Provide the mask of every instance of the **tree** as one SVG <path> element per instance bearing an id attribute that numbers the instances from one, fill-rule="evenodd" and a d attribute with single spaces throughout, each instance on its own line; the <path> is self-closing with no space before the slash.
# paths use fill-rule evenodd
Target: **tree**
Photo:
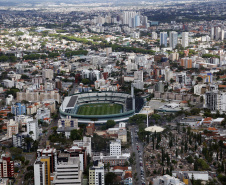
<path id="1" fill-rule="evenodd" d="M 117 175 L 116 174 L 112 172 L 108 172 L 105 176 L 105 183 L 106 185 L 110 185 L 114 184 L 117 180 L 116 181 Z"/>
<path id="2" fill-rule="evenodd" d="M 221 167 L 221 171 L 224 172 L 224 162 L 222 160 Z"/>
<path id="3" fill-rule="evenodd" d="M 27 169 L 27 171 L 34 171 L 34 166 L 28 166 Z"/>
<path id="4" fill-rule="evenodd" d="M 20 91 L 20 90 L 16 88 L 12 88 L 7 91 L 6 92 L 6 96 L 9 96 L 7 95 L 11 94 L 15 97 L 13 98 L 16 98 L 16 93 Z"/>
<path id="5" fill-rule="evenodd" d="M 201 77 L 197 77 L 197 81 L 200 82 L 203 80 Z"/>
<path id="6" fill-rule="evenodd" d="M 167 173 L 169 176 L 170 172 L 169 174 L 169 169 L 167 167 L 166 171 L 166 175 Z"/>
<path id="7" fill-rule="evenodd" d="M 107 165 L 107 169 L 109 173 L 110 167 L 110 163 L 108 161 Z"/>
<path id="8" fill-rule="evenodd" d="M 29 164 L 29 160 L 26 160 L 25 163 L 25 165 L 28 165 Z"/>
<path id="9" fill-rule="evenodd" d="M 192 108 L 190 111 L 192 115 L 198 115 L 200 113 L 200 109 L 198 108 Z"/>
<path id="10" fill-rule="evenodd" d="M 92 150 L 96 151 L 97 152 L 102 152 L 100 151 L 106 150 L 107 146 L 108 148 L 109 139 L 105 138 L 102 137 L 94 133 L 92 140 L 93 144 L 92 145 Z"/>
<path id="11" fill-rule="evenodd" d="M 176 81 L 171 78 L 170 81 L 171 84 L 175 82 Z"/>
<path id="12" fill-rule="evenodd" d="M 193 185 L 194 183 L 194 176 L 192 172 L 192 178 L 191 181 Z"/>
<path id="13" fill-rule="evenodd" d="M 90 80 L 88 79 L 82 79 L 82 83 L 85 84 L 85 85 L 90 83 Z"/>
<path id="14" fill-rule="evenodd" d="M 185 159 L 189 162 L 187 163 L 193 163 L 194 161 L 193 157 L 190 155 Z"/>
<path id="15" fill-rule="evenodd" d="M 29 76 L 28 76 L 24 74 L 22 74 L 21 77 L 21 79 L 30 79 Z"/>
<path id="16" fill-rule="evenodd" d="M 7 116 L 8 119 L 10 119 L 14 118 L 15 115 L 11 113 L 8 113 Z"/>
<path id="17" fill-rule="evenodd" d="M 82 138 L 82 134 L 80 130 L 79 130 L 73 129 L 75 130 L 71 130 L 70 135 L 70 139 L 75 140 L 81 140 Z"/>
<path id="18" fill-rule="evenodd" d="M 108 120 L 105 125 L 104 125 L 100 128 L 103 130 L 105 130 L 109 128 L 113 128 L 116 124 L 114 120 Z"/>

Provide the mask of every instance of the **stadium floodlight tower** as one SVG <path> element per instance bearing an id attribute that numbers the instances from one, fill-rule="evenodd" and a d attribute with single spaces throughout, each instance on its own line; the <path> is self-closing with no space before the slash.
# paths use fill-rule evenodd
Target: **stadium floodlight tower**
<path id="1" fill-rule="evenodd" d="M 134 85 L 132 82 L 131 86 L 131 90 L 132 102 L 132 108 L 134 111 L 135 114 L 135 100 L 134 89 Z"/>

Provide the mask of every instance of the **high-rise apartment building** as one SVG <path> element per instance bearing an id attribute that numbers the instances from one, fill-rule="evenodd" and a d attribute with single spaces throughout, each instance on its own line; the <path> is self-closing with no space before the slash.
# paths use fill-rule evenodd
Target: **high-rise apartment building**
<path id="1" fill-rule="evenodd" d="M 51 69 L 43 69 L 42 74 L 43 78 L 47 79 L 52 80 L 54 76 L 53 74 L 53 70 Z"/>
<path id="2" fill-rule="evenodd" d="M 212 40 L 224 40 L 224 27 L 222 26 L 213 26 L 211 27 L 210 36 Z"/>
<path id="3" fill-rule="evenodd" d="M 69 157 L 69 154 L 62 154 L 66 156 L 64 157 L 59 157 L 58 163 L 56 168 L 56 172 L 54 172 L 54 174 L 53 185 L 63 185 L 61 184 L 68 185 L 81 185 L 82 183 L 82 177 L 81 179 L 82 172 L 80 169 L 80 161 L 79 157 Z"/>
<path id="4" fill-rule="evenodd" d="M 167 32 L 160 32 L 160 46 L 168 47 L 167 46 Z"/>
<path id="5" fill-rule="evenodd" d="M 190 58 L 182 58 L 180 62 L 180 65 L 184 67 L 186 69 L 192 68 L 192 59 Z"/>
<path id="6" fill-rule="evenodd" d="M 156 32 L 152 32 L 152 39 L 155 40 L 159 37 L 158 36 Z"/>
<path id="7" fill-rule="evenodd" d="M 104 179 L 104 164 L 102 162 L 94 161 L 94 164 L 91 168 L 90 166 L 89 173 L 89 185 L 103 185 L 105 184 Z"/>
<path id="8" fill-rule="evenodd" d="M 45 156 L 50 158 L 50 172 L 52 173 L 56 170 L 57 160 L 57 152 L 55 148 L 50 148 L 49 146 L 45 149 L 38 149 L 37 152 L 37 158 L 44 157 L 45 157 Z"/>
<path id="9" fill-rule="evenodd" d="M 141 22 L 142 26 L 145 26 L 143 27 L 148 28 L 149 27 L 148 20 L 147 16 L 141 16 Z"/>
<path id="10" fill-rule="evenodd" d="M 15 115 L 15 116 L 20 115 L 26 114 L 26 106 L 25 105 L 20 103 L 17 103 L 11 106 L 11 113 Z"/>
<path id="11" fill-rule="evenodd" d="M 135 28 L 139 26 L 140 26 L 140 22 L 141 22 L 139 14 L 138 16 L 137 14 L 134 18 L 134 26 Z"/>
<path id="12" fill-rule="evenodd" d="M 182 47 L 186 48 L 187 46 L 188 48 L 189 40 L 189 35 L 188 37 L 189 33 L 187 32 L 183 32 L 182 35 Z"/>
<path id="13" fill-rule="evenodd" d="M 211 110 L 212 111 L 218 111 L 216 110 L 220 111 L 220 113 L 226 112 L 226 92 L 222 92 L 217 90 L 210 90 L 212 91 L 208 91 L 205 93 L 204 100 L 204 108 L 207 108 Z"/>
<path id="14" fill-rule="evenodd" d="M 174 49 L 175 48 L 178 42 L 178 33 L 174 31 L 172 31 L 171 33 L 170 31 L 169 44 L 172 49 Z"/>
<path id="15" fill-rule="evenodd" d="M 134 27 L 133 24 L 135 21 L 134 20 L 136 15 L 140 15 L 136 12 L 130 11 L 124 11 L 123 14 L 123 24 L 126 24 L 130 26 L 128 27 Z M 137 21 L 139 19 L 141 19 L 137 17 Z"/>
<path id="16" fill-rule="evenodd" d="M 12 161 L 11 162 L 10 157 L 2 157 L 0 160 L 0 178 L 5 178 L 14 177 L 14 161 Z"/>
<path id="17" fill-rule="evenodd" d="M 41 157 L 37 158 L 34 164 L 34 185 L 50 185 L 51 180 L 50 179 L 50 157 L 46 156 L 45 157 Z"/>
<path id="18" fill-rule="evenodd" d="M 7 136 L 10 138 L 12 138 L 12 135 L 17 134 L 19 131 L 19 126 L 17 122 L 16 122 L 12 119 L 10 119 L 7 124 Z"/>
<path id="19" fill-rule="evenodd" d="M 30 138 L 31 136 L 33 140 L 37 140 L 39 137 L 40 132 L 39 134 L 38 120 L 31 120 L 33 121 L 28 121 L 27 124 L 27 132 L 30 136 Z"/>

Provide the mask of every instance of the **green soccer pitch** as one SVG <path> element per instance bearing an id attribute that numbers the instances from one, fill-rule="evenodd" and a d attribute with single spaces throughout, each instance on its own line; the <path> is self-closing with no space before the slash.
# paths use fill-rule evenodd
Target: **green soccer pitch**
<path id="1" fill-rule="evenodd" d="M 123 107 L 122 105 L 117 104 L 101 103 L 97 103 L 95 104 L 91 104 L 81 105 L 78 110 L 77 113 L 79 115 L 102 115 L 113 114 L 117 114 L 121 113 L 121 111 Z"/>

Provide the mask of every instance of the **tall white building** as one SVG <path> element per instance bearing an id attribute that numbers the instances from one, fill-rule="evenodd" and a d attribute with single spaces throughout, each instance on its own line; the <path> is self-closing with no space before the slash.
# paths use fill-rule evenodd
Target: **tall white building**
<path id="1" fill-rule="evenodd" d="M 94 163 L 93 167 L 90 167 L 89 172 L 89 185 L 102 185 L 106 184 L 104 182 L 104 164 L 102 162 L 94 161 Z"/>
<path id="2" fill-rule="evenodd" d="M 165 70 L 165 80 L 166 82 L 170 82 L 171 79 L 173 79 L 173 71 L 170 71 L 172 70 L 168 67 L 166 67 Z"/>
<path id="3" fill-rule="evenodd" d="M 110 147 L 110 156 L 117 156 L 121 155 L 121 140 L 116 139 L 118 140 L 111 142 Z"/>
<path id="4" fill-rule="evenodd" d="M 45 184 L 45 174 L 44 170 L 46 165 L 44 164 L 46 163 L 44 163 L 39 160 L 37 160 L 34 164 L 34 184 L 36 185 Z"/>
<path id="5" fill-rule="evenodd" d="M 175 48 L 178 42 L 178 33 L 174 31 L 172 31 L 171 33 L 170 31 L 169 44 L 172 49 L 174 49 Z"/>
<path id="6" fill-rule="evenodd" d="M 27 133 L 31 136 L 33 140 L 37 140 L 39 137 L 40 132 L 39 134 L 38 120 L 33 120 L 28 122 L 27 123 Z"/>
<path id="7" fill-rule="evenodd" d="M 123 24 L 126 24 L 130 26 L 128 27 L 133 27 L 133 21 L 134 23 L 133 19 L 134 19 L 136 15 L 140 15 L 136 12 L 130 11 L 124 11 L 123 14 Z"/>
<path id="8" fill-rule="evenodd" d="M 142 70 L 140 71 L 135 71 L 134 74 L 134 80 L 141 80 L 139 81 L 143 82 L 143 71 Z"/>
<path id="9" fill-rule="evenodd" d="M 221 33 L 221 40 L 224 40 L 225 36 L 224 26 L 223 28 L 222 26 Z"/>
<path id="10" fill-rule="evenodd" d="M 49 157 L 45 157 L 47 156 L 43 157 L 37 158 L 34 164 L 34 185 L 50 185 L 50 161 Z"/>
<path id="11" fill-rule="evenodd" d="M 152 39 L 155 40 L 158 38 L 157 33 L 156 32 L 152 32 Z"/>
<path id="12" fill-rule="evenodd" d="M 186 48 L 187 46 L 188 48 L 189 40 L 189 36 L 188 38 L 189 33 L 187 32 L 183 32 L 182 35 L 182 47 Z"/>
<path id="13" fill-rule="evenodd" d="M 224 26 L 212 26 L 211 29 L 210 35 L 212 40 L 224 40 Z"/>

